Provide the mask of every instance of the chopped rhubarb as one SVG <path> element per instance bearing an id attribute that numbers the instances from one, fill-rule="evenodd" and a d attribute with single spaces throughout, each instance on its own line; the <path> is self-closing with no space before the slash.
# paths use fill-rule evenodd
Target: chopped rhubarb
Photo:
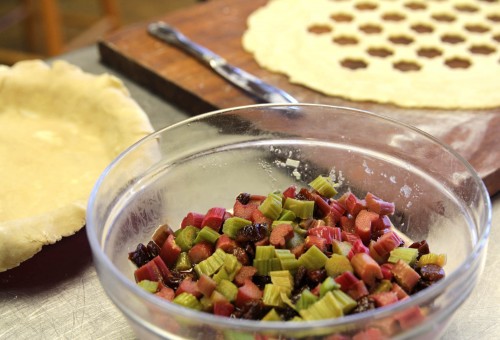
<path id="1" fill-rule="evenodd" d="M 291 225 L 287 224 L 280 224 L 276 226 L 275 226 L 273 230 L 271 232 L 269 239 L 270 244 L 278 248 L 284 248 L 287 240 L 291 239 L 293 237 L 294 233 L 293 228 Z"/>
<path id="2" fill-rule="evenodd" d="M 245 282 L 245 280 L 250 279 L 257 273 L 257 269 L 253 266 L 242 266 L 236 275 L 234 279 L 234 283 L 235 282 L 237 286 L 242 286 Z"/>
<path id="3" fill-rule="evenodd" d="M 390 230 L 392 226 L 392 224 L 388 216 L 386 215 L 379 215 L 379 218 L 372 222 L 372 232 L 376 233 L 386 230 Z M 383 232 L 382 232 L 381 235 L 385 233 Z"/>
<path id="4" fill-rule="evenodd" d="M 233 215 L 247 220 L 251 220 L 253 212 L 258 208 L 258 203 L 253 202 L 249 202 L 246 204 L 241 203 L 240 201 L 236 200 L 233 206 Z"/>
<path id="5" fill-rule="evenodd" d="M 173 231 L 168 224 L 164 224 L 162 225 L 156 229 L 152 237 L 152 240 L 161 248 L 164 243 L 168 237 L 170 235 L 175 233 Z"/>
<path id="6" fill-rule="evenodd" d="M 397 293 L 390 291 L 386 292 L 380 292 L 373 294 L 369 296 L 374 300 L 377 307 L 383 307 L 394 303 L 398 301 Z"/>
<path id="7" fill-rule="evenodd" d="M 202 292 L 199 290 L 197 281 L 192 281 L 194 280 L 190 277 L 186 277 L 179 285 L 175 293 L 176 297 L 177 296 L 185 292 L 189 293 L 198 298 L 202 297 Z"/>
<path id="8" fill-rule="evenodd" d="M 342 230 L 346 232 L 353 233 L 355 232 L 355 219 L 353 218 L 354 217 L 342 215 L 340 219 L 340 225 Z"/>
<path id="9" fill-rule="evenodd" d="M 347 292 L 351 287 L 353 285 L 359 281 L 359 279 L 351 272 L 347 271 L 342 274 L 336 277 L 335 280 L 339 285 L 340 283 L 341 289 L 345 292 Z"/>
<path id="10" fill-rule="evenodd" d="M 340 228 L 327 226 L 319 226 L 309 229 L 307 232 L 308 235 L 312 235 L 320 237 L 324 239 L 327 245 L 331 245 L 334 239 L 335 240 L 340 241 L 342 240 L 342 236 L 341 234 L 342 232 Z"/>
<path id="11" fill-rule="evenodd" d="M 296 194 L 296 186 L 292 185 L 283 191 L 283 196 L 286 198 L 295 198 Z"/>
<path id="12" fill-rule="evenodd" d="M 220 249 L 227 253 L 232 253 L 232 252 L 237 246 L 236 241 L 232 239 L 228 236 L 224 234 L 222 234 L 218 239 L 215 248 L 217 249 L 221 248 Z"/>
<path id="13" fill-rule="evenodd" d="M 214 207 L 208 210 L 202 222 L 202 227 L 208 226 L 209 227 L 217 231 L 219 231 L 224 221 L 224 219 L 226 212 L 226 208 Z"/>
<path id="14" fill-rule="evenodd" d="M 361 280 L 359 280 L 359 281 L 350 286 L 350 287 L 346 292 L 349 296 L 355 300 L 357 300 L 369 294 L 368 290 L 365 284 L 366 283 Z"/>
<path id="15" fill-rule="evenodd" d="M 353 244 L 358 240 L 360 240 L 359 236 L 357 234 L 345 231 L 342 231 L 341 235 L 342 239 L 342 241 L 345 241 L 350 243 Z"/>
<path id="16" fill-rule="evenodd" d="M 352 259 L 352 258 L 355 254 L 362 253 L 369 254 L 369 248 L 365 246 L 361 240 L 359 239 L 357 239 L 353 244 L 347 256 L 351 261 Z"/>
<path id="17" fill-rule="evenodd" d="M 331 213 L 334 216 L 337 223 L 340 222 L 341 217 L 345 214 L 346 210 L 346 208 L 337 201 L 332 199 L 330 202 L 330 209 Z"/>
<path id="18" fill-rule="evenodd" d="M 154 261 L 150 261 L 134 271 L 134 275 L 136 282 L 139 282 L 144 280 L 155 281 L 160 281 L 163 279 L 161 273 L 159 269 Z"/>
<path id="19" fill-rule="evenodd" d="M 208 242 L 204 241 L 194 245 L 188 252 L 188 256 L 192 264 L 196 264 L 206 259 L 212 255 L 213 251 L 213 245 Z"/>
<path id="20" fill-rule="evenodd" d="M 400 259 L 392 268 L 392 272 L 397 283 L 407 292 L 411 292 L 420 279 L 420 275 L 411 267 L 407 263 Z"/>
<path id="21" fill-rule="evenodd" d="M 160 297 L 169 301 L 171 301 L 174 299 L 175 295 L 175 291 L 171 288 L 162 284 L 161 284 L 159 289 L 155 294 L 155 295 Z"/>
<path id="22" fill-rule="evenodd" d="M 326 216 L 331 212 L 331 208 L 327 201 L 317 194 L 313 194 L 313 196 L 315 203 L 316 206 L 321 213 L 319 214 L 323 217 Z"/>
<path id="23" fill-rule="evenodd" d="M 305 242 L 305 246 L 307 249 L 313 246 L 314 245 L 323 252 L 326 252 L 327 250 L 327 243 L 325 239 L 319 236 L 311 235 L 310 235 L 306 237 Z"/>
<path id="24" fill-rule="evenodd" d="M 394 317 L 398 322 L 402 330 L 407 330 L 421 323 L 425 320 L 425 316 L 420 308 L 416 306 L 414 306 L 404 310 L 396 313 Z"/>
<path id="25" fill-rule="evenodd" d="M 202 274 L 199 278 L 197 282 L 197 287 L 200 292 L 206 297 L 210 297 L 215 290 L 217 283 L 216 281 L 207 275 L 203 274 Z"/>
<path id="26" fill-rule="evenodd" d="M 389 257 L 391 251 L 400 246 L 402 242 L 400 237 L 393 231 L 389 231 L 380 237 L 373 243 L 370 246 L 370 253 L 375 260 L 379 263 L 385 263 Z"/>
<path id="27" fill-rule="evenodd" d="M 355 229 L 356 233 L 361 239 L 366 246 L 371 239 L 372 235 L 372 222 L 379 218 L 379 214 L 366 210 L 360 210 L 355 219 Z"/>
<path id="28" fill-rule="evenodd" d="M 410 296 L 396 283 L 394 282 L 393 281 L 391 291 L 395 293 L 398 298 L 398 300 L 402 300 Z"/>
<path id="29" fill-rule="evenodd" d="M 390 263 L 384 263 L 379 267 L 381 267 L 382 275 L 383 275 L 383 279 L 388 280 L 392 280 L 393 276 L 392 271 L 392 269 L 394 265 Z"/>
<path id="30" fill-rule="evenodd" d="M 357 333 L 352 337 L 352 340 L 382 340 L 387 338 L 382 332 L 381 330 L 377 328 L 372 327 Z"/>
<path id="31" fill-rule="evenodd" d="M 390 215 L 394 214 L 395 210 L 395 205 L 391 202 L 387 202 L 372 194 L 373 193 L 368 193 L 365 197 L 366 207 L 367 205 L 368 209 L 380 215 Z"/>
<path id="32" fill-rule="evenodd" d="M 353 256 L 351 260 L 351 264 L 355 272 L 369 287 L 373 287 L 376 285 L 376 281 L 383 278 L 381 270 L 379 264 L 374 260 L 366 253 L 358 253 Z"/>
<path id="33" fill-rule="evenodd" d="M 181 248 L 176 244 L 175 240 L 174 235 L 169 235 L 167 238 L 160 251 L 160 256 L 168 267 L 173 268 L 181 252 Z"/>
<path id="34" fill-rule="evenodd" d="M 233 312 L 234 310 L 234 305 L 230 302 L 226 300 L 226 301 L 221 300 L 219 301 L 215 301 L 213 304 L 213 313 L 216 315 L 229 317 Z"/>
<path id="35" fill-rule="evenodd" d="M 171 272 L 165 263 L 160 256 L 157 256 L 151 261 L 155 263 L 161 275 L 162 279 L 161 281 L 163 282 L 167 282 L 172 278 L 172 274 Z"/>
<path id="36" fill-rule="evenodd" d="M 193 212 L 189 212 L 183 219 L 181 223 L 181 228 L 185 228 L 187 226 L 194 226 L 198 228 L 202 228 L 204 226 L 203 223 L 205 216 L 204 214 Z"/>
<path id="37" fill-rule="evenodd" d="M 257 209 L 253 211 L 253 212 L 250 220 L 254 223 L 260 223 L 270 225 L 268 226 L 272 225 L 272 219 L 268 218 L 258 209 Z"/>
<path id="38" fill-rule="evenodd" d="M 348 212 L 351 216 L 356 217 L 359 212 L 364 209 L 366 209 L 366 206 L 364 200 L 361 200 L 352 193 L 349 193 L 346 198 L 345 200 L 345 204 Z"/>
<path id="39" fill-rule="evenodd" d="M 259 300 L 263 297 L 263 293 L 258 286 L 249 279 L 246 279 L 243 285 L 238 288 L 238 292 L 236 297 L 235 304 L 236 306 L 240 307 L 249 302 L 255 300 Z"/>

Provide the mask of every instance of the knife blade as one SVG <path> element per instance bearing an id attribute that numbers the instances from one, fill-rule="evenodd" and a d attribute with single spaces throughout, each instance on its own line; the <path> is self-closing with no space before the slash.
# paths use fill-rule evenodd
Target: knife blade
<path id="1" fill-rule="evenodd" d="M 296 99 L 286 92 L 261 80 L 257 77 L 243 70 L 228 63 L 225 59 L 208 49 L 194 42 L 189 39 L 179 31 L 167 23 L 159 21 L 148 25 L 148 32 L 153 36 L 161 40 L 179 48 L 195 57 L 201 62 L 210 68 L 216 73 L 234 85 L 242 89 L 262 102 L 271 103 L 299 103 Z"/>

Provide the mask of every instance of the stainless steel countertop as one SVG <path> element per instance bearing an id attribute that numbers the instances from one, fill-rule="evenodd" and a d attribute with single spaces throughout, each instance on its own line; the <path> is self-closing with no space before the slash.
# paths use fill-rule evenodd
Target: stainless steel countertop
<path id="1" fill-rule="evenodd" d="M 45 247 L 39 254 L 19 267 L 0 274 L 0 339 L 135 339 L 134 334 L 125 319 L 104 293 L 93 266 L 85 230 L 84 230 L 53 245 Z M 478 285 L 469 298 L 460 308 L 455 315 L 443 338 L 447 340 L 470 339 L 499 339 L 500 330 L 500 248 L 495 244 L 500 242 L 500 195 L 492 198 L 493 208 L 492 227 L 485 270 Z M 148 114 L 154 127 L 159 128 L 185 119 L 190 115 L 173 106 L 99 63 L 99 58 L 96 47 L 92 46 L 63 56 L 57 59 L 63 59 L 81 67 L 85 71 L 97 74 L 107 72 L 115 75 L 122 79 L 134 98 Z M 63 258 L 59 257 L 61 253 L 68 254 Z"/>

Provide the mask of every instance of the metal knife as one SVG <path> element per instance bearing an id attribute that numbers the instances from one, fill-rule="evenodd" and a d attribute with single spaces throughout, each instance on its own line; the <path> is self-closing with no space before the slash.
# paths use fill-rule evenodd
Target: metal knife
<path id="1" fill-rule="evenodd" d="M 151 23 L 148 27 L 148 32 L 155 37 L 163 41 L 173 45 L 187 52 L 195 57 L 219 75 L 231 83 L 247 92 L 263 102 L 272 103 L 298 103 L 298 101 L 289 94 L 282 90 L 262 81 L 253 75 L 241 69 L 229 64 L 225 59 L 204 47 L 195 43 L 190 40 L 180 32 L 168 24 L 160 21 L 160 22 Z"/>

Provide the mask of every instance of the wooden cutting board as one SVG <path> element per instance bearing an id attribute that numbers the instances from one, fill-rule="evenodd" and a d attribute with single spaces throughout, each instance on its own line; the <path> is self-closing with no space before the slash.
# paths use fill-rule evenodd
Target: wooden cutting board
<path id="1" fill-rule="evenodd" d="M 411 109 L 368 102 L 355 102 L 335 97 L 329 97 L 303 87 L 289 83 L 285 76 L 269 72 L 259 67 L 250 54 L 243 50 L 241 43 L 241 37 L 246 28 L 246 19 L 254 10 L 267 3 L 267 0 L 213 0 L 163 15 L 150 21 L 163 20 L 177 28 L 193 41 L 206 47 L 225 58 L 229 62 L 286 91 L 302 102 L 327 104 L 351 107 L 370 111 L 392 117 L 417 127 L 442 140 L 456 150 L 469 161 L 483 179 L 491 195 L 500 191 L 500 108 L 485 110 L 445 110 Z M 197 61 L 178 49 L 167 45 L 150 36 L 145 29 L 149 22 L 146 22 L 127 27 L 103 38 L 98 44 L 101 61 L 143 86 L 193 115 L 217 109 L 257 103 L 254 99 L 228 83 Z"/>

